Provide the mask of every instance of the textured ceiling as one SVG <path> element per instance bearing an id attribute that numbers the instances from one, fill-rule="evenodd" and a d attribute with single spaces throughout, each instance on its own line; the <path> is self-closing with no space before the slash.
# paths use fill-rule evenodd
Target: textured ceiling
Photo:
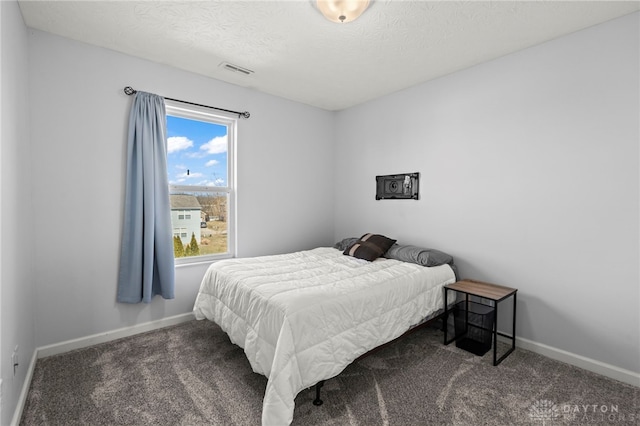
<path id="1" fill-rule="evenodd" d="M 205 1 L 102 1 L 20 0 L 19 4 L 27 26 L 180 68 L 303 103 L 330 110 L 340 110 L 528 47 L 639 10 L 640 1 L 427 1 L 373 0 L 369 9 L 356 21 L 346 24 L 331 23 L 321 15 L 310 0 L 268 1 L 221 0 Z M 219 66 L 225 61 L 254 71 L 253 75 L 234 73 Z"/>

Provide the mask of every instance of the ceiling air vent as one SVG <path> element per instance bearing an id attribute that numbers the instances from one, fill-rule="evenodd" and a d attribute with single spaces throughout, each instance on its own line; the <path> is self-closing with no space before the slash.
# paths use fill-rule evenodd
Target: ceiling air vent
<path id="1" fill-rule="evenodd" d="M 231 71 L 237 73 L 246 75 L 250 75 L 254 73 L 254 71 L 226 62 L 222 62 L 219 66 L 229 71 Z"/>

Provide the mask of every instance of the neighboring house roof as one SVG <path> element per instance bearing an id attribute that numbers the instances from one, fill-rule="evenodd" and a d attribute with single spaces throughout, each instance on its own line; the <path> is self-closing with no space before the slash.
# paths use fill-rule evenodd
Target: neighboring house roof
<path id="1" fill-rule="evenodd" d="M 178 194 L 170 194 L 170 204 L 172 210 L 183 209 L 201 210 L 201 206 L 196 197 L 192 195 Z"/>

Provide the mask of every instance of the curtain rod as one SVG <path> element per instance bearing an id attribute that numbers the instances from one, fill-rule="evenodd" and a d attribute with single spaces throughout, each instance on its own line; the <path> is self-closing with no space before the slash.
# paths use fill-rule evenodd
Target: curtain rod
<path id="1" fill-rule="evenodd" d="M 250 113 L 247 111 L 242 112 L 230 110 L 191 102 L 167 97 L 164 97 L 164 99 L 181 103 L 212 109 L 231 113 L 236 114 L 240 117 L 247 119 L 250 117 Z M 124 93 L 128 95 L 133 95 L 138 92 L 130 86 L 126 86 L 124 89 Z"/>

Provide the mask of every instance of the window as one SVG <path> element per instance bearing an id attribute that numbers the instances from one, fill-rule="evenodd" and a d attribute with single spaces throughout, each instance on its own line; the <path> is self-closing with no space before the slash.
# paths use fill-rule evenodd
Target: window
<path id="1" fill-rule="evenodd" d="M 185 105 L 166 100 L 167 120 L 167 162 L 171 208 L 171 216 L 176 264 L 213 260 L 217 258 L 225 258 L 234 256 L 235 218 L 235 200 L 233 172 L 236 126 L 237 118 L 217 114 L 205 108 Z"/>
<path id="2" fill-rule="evenodd" d="M 191 213 L 188 211 L 178 211 L 178 215 L 177 219 L 180 220 L 190 220 L 191 218 Z"/>
<path id="3" fill-rule="evenodd" d="M 186 238 L 187 236 L 187 232 L 186 228 L 174 228 L 173 230 L 173 234 L 174 238 L 177 237 L 182 238 Z"/>

